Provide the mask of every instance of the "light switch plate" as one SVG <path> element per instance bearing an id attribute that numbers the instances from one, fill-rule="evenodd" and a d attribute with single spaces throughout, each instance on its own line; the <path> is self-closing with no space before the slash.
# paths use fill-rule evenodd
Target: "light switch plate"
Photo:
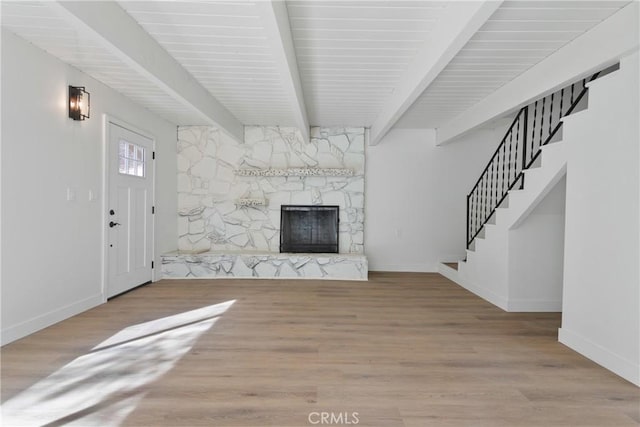
<path id="1" fill-rule="evenodd" d="M 75 201 L 77 197 L 77 190 L 74 188 L 68 187 L 67 190 L 67 201 Z"/>

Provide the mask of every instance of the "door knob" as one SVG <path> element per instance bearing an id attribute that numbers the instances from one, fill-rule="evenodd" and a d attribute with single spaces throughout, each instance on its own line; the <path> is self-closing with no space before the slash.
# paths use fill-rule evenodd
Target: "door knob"
<path id="1" fill-rule="evenodd" d="M 109 227 L 113 228 L 114 227 L 118 225 L 120 225 L 122 224 L 112 221 L 109 222 Z"/>

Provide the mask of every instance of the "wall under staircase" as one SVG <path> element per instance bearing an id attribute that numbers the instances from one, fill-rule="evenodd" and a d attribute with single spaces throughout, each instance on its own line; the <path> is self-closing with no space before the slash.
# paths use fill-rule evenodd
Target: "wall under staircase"
<path id="1" fill-rule="evenodd" d="M 507 311 L 563 311 L 563 317 L 558 340 L 635 384 L 640 385 L 640 170 L 639 54 L 635 53 L 621 60 L 619 70 L 589 83 L 588 108 L 565 117 L 560 140 L 543 147 L 538 166 L 525 171 L 525 184 L 523 190 L 513 190 L 467 251 L 467 259 L 458 263 L 458 270 L 442 264 L 439 272 L 469 290 Z"/>

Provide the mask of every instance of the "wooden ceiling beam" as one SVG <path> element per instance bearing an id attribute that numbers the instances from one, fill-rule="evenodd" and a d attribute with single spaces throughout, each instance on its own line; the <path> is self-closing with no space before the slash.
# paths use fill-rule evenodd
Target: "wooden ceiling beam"
<path id="1" fill-rule="evenodd" d="M 451 2 L 438 20 L 430 34 L 428 40 L 418 52 L 399 80 L 399 84 L 388 98 L 376 120 L 372 124 L 370 131 L 370 145 L 376 145 L 386 134 L 455 56 L 466 43 L 497 9 L 503 1 L 477 1 L 475 2 Z"/>
<path id="2" fill-rule="evenodd" d="M 303 92 L 288 15 L 287 6 L 283 0 L 270 0 L 268 1 L 260 1 L 256 4 L 275 59 L 275 63 L 282 79 L 283 86 L 290 104 L 296 125 L 300 129 L 304 141 L 309 141 L 310 135 L 309 122 Z"/>

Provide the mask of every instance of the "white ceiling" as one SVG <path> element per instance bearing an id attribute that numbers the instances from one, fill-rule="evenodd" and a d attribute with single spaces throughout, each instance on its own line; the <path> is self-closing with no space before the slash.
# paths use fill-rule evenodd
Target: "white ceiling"
<path id="1" fill-rule="evenodd" d="M 193 112 L 135 71 L 99 43 L 81 31 L 71 28 L 55 9 L 50 8 L 45 2 L 16 2 L 2 1 L 0 10 L 3 26 L 51 54 L 76 67 L 161 116 L 175 123 L 188 123 L 194 119 Z"/>
<path id="2" fill-rule="evenodd" d="M 242 1 L 228 2 L 174 2 L 162 1 L 131 2 L 118 2 L 130 15 L 236 117 L 245 124 L 293 124 L 291 107 L 288 103 L 281 77 L 255 2 Z"/>
<path id="3" fill-rule="evenodd" d="M 483 98 L 611 15 L 629 2 L 625 1 L 505 1 L 501 6 L 459 52 L 450 63 L 397 123 L 396 127 L 417 128 L 432 128 L 441 126 Z"/>
<path id="4" fill-rule="evenodd" d="M 440 1 L 286 1 L 285 23 L 265 12 L 265 1 L 122 1 L 118 3 L 190 76 L 242 124 L 282 125 L 371 126 L 394 94 L 406 90 L 406 71 L 420 61 L 419 53 L 441 36 L 437 24 L 454 2 Z M 471 37 L 432 81 L 400 119 L 389 124 L 399 127 L 426 128 L 439 127 L 626 5 L 630 1 L 505 1 Z M 51 2 L 1 2 L 2 26 L 64 61 L 78 68 L 175 124 L 204 124 L 203 115 L 165 84 L 160 84 L 126 60 L 89 27 L 70 25 L 68 16 Z M 281 63 L 287 53 L 295 60 L 285 68 Z M 116 32 L 121 23 L 109 23 Z M 303 100 L 301 107 L 291 99 Z M 478 2 L 468 2 L 469 8 Z"/>
<path id="5" fill-rule="evenodd" d="M 382 106 L 399 83 L 399 79 L 422 45 L 428 40 L 431 30 L 446 6 L 446 2 L 388 1 L 331 1 L 288 1 L 287 6 L 294 42 L 297 61 L 301 76 L 310 122 L 316 124 L 348 124 L 369 126 L 376 118 Z"/>

